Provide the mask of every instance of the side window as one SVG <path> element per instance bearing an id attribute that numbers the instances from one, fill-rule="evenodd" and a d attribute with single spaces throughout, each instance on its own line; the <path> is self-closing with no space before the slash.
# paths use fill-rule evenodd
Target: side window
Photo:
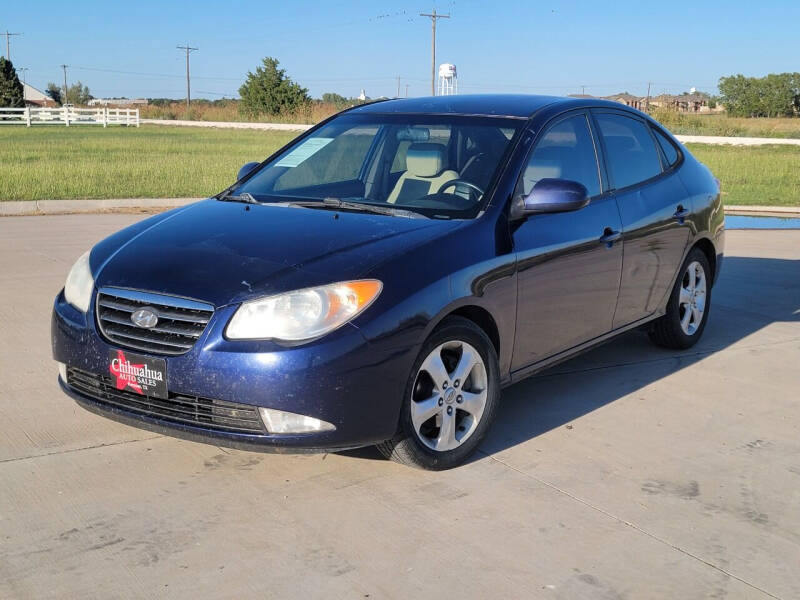
<path id="1" fill-rule="evenodd" d="M 524 195 L 528 195 L 538 181 L 545 178 L 555 178 L 575 181 L 584 185 L 591 197 L 600 193 L 600 185 L 598 165 L 594 146 L 586 117 L 582 115 L 576 115 L 558 122 L 549 128 L 537 143 L 529 158 L 518 187 Z"/>
<path id="2" fill-rule="evenodd" d="M 674 165 L 678 160 L 679 156 L 677 150 L 671 141 L 662 133 L 657 129 L 651 128 L 664 154 L 668 166 Z"/>
<path id="3" fill-rule="evenodd" d="M 304 159 L 277 178 L 273 188 L 276 191 L 296 189 L 311 185 L 338 183 L 357 179 L 367 154 L 377 132 L 377 127 L 369 127 L 357 126 L 338 136 L 308 157 Z"/>
<path id="4" fill-rule="evenodd" d="M 605 145 L 607 162 L 615 188 L 620 189 L 641 182 L 657 175 L 662 171 L 659 156 L 652 137 L 649 132 L 647 125 L 636 119 L 617 114 L 602 113 L 595 115 Z"/>

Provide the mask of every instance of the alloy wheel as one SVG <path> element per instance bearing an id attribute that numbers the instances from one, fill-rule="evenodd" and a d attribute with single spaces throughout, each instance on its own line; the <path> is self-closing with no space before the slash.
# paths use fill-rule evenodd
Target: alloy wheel
<path id="1" fill-rule="evenodd" d="M 411 419 L 415 433 L 420 441 L 430 449 L 441 452 L 455 449 L 465 442 L 476 430 L 486 406 L 488 392 L 487 371 L 481 354 L 472 346 L 466 342 L 454 340 L 439 345 L 423 361 L 416 376 L 410 405 Z"/>
<path id="2" fill-rule="evenodd" d="M 698 330 L 702 322 L 706 305 L 706 295 L 707 287 L 705 271 L 702 265 L 698 261 L 693 261 L 687 267 L 682 279 L 678 299 L 680 326 L 684 333 L 691 336 Z"/>

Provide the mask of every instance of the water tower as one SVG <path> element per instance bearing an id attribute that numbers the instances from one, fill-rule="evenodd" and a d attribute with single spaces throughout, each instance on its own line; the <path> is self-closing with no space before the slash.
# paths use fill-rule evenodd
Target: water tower
<path id="1" fill-rule="evenodd" d="M 458 87 L 457 70 L 455 64 L 445 63 L 440 65 L 439 70 L 438 95 L 442 96 L 447 95 L 453 95 L 458 93 Z"/>

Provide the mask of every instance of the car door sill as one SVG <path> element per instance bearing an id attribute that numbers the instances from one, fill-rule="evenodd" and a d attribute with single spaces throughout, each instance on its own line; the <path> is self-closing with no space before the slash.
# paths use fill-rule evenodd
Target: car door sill
<path id="1" fill-rule="evenodd" d="M 516 383 L 541 371 L 572 358 L 607 342 L 621 334 L 641 326 L 663 315 L 664 311 L 662 310 L 624 326 L 615 329 L 608 333 L 566 350 L 542 360 L 511 372 L 509 379 L 503 385 L 503 387 Z"/>

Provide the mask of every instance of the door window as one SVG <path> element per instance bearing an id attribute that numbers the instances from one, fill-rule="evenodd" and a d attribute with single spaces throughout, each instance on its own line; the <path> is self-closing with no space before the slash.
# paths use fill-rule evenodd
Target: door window
<path id="1" fill-rule="evenodd" d="M 537 144 L 529 158 L 518 187 L 518 192 L 527 196 L 538 181 L 545 178 L 556 178 L 579 182 L 585 186 L 590 196 L 600 194 L 600 181 L 596 153 L 586 117 L 581 114 L 561 120 L 549 128 Z"/>
<path id="2" fill-rule="evenodd" d="M 653 128 L 653 131 L 665 157 L 667 167 L 670 167 L 678 161 L 679 156 L 677 150 L 671 141 L 667 139 L 667 137 L 657 129 Z"/>
<path id="3" fill-rule="evenodd" d="M 600 113 L 596 117 L 605 148 L 607 161 L 614 187 L 620 189 L 646 180 L 661 173 L 661 165 L 658 153 L 647 126 L 641 121 L 618 114 Z"/>

